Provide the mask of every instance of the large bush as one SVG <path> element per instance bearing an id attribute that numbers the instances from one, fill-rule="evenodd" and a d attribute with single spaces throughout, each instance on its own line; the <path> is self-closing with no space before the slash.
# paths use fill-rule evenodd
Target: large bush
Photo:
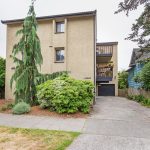
<path id="1" fill-rule="evenodd" d="M 127 72 L 123 70 L 124 71 L 119 72 L 118 75 L 118 87 L 119 89 L 123 89 L 128 88 L 128 73 Z"/>
<path id="2" fill-rule="evenodd" d="M 5 81 L 5 59 L 4 59 L 0 57 L 0 98 L 4 97 Z"/>
<path id="3" fill-rule="evenodd" d="M 22 114 L 23 114 L 27 113 L 31 111 L 31 109 L 30 105 L 24 102 L 20 102 L 16 104 L 13 108 L 13 113 L 15 114 L 19 114 L 17 115 Z"/>
<path id="4" fill-rule="evenodd" d="M 142 88 L 146 90 L 150 90 L 150 62 L 146 63 L 141 71 L 142 72 L 140 72 L 134 77 L 134 81 L 138 83 L 141 83 L 142 84 Z"/>
<path id="5" fill-rule="evenodd" d="M 128 95 L 128 99 L 133 100 L 142 104 L 142 105 L 149 106 L 150 106 L 150 98 L 146 98 L 142 95 Z"/>
<path id="6" fill-rule="evenodd" d="M 141 75 L 141 81 L 143 84 L 143 88 L 147 90 L 149 90 L 150 88 L 150 62 L 146 63 L 148 64 L 145 64 L 142 70 Z"/>
<path id="7" fill-rule="evenodd" d="M 93 84 L 89 81 L 77 80 L 67 76 L 62 76 L 53 80 L 49 80 L 46 82 L 42 84 L 37 87 L 37 95 L 39 103 L 42 108 L 48 108 L 53 110 L 59 113 L 74 113 L 80 111 L 86 113 L 88 113 L 90 110 L 90 105 L 92 104 L 93 96 L 93 88 L 94 88 Z"/>

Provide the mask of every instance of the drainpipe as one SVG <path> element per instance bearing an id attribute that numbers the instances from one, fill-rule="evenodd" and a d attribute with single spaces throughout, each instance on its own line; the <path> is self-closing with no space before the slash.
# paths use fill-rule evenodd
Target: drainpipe
<path id="1" fill-rule="evenodd" d="M 94 21 L 94 87 L 95 85 L 94 91 L 95 97 L 94 95 L 94 100 L 93 104 L 97 103 L 96 102 L 96 49 L 97 35 L 97 10 L 95 10 Z"/>

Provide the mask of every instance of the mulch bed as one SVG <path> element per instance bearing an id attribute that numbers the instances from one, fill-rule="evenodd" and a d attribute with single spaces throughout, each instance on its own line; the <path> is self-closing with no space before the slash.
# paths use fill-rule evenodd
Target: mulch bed
<path id="1" fill-rule="evenodd" d="M 52 112 L 47 109 L 42 109 L 38 106 L 35 106 L 31 108 L 31 112 L 30 112 L 27 114 L 26 115 L 42 116 L 58 117 L 59 118 L 86 118 L 90 115 L 88 114 L 84 114 L 80 112 L 73 114 L 59 114 L 55 112 Z M 3 100 L 5 99 L 1 100 L 0 98 L 0 108 L 8 104 L 13 102 L 10 100 Z M 12 112 L 11 108 L 10 110 L 2 111 L 0 111 L 2 113 L 4 113 L 11 114 Z"/>
<path id="2" fill-rule="evenodd" d="M 0 106 L 4 105 L 5 104 L 11 103 L 13 101 L 10 100 L 0 99 Z"/>

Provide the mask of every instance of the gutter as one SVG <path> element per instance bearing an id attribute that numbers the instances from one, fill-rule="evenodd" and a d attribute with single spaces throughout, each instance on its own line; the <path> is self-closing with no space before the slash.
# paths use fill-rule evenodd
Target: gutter
<path id="1" fill-rule="evenodd" d="M 36 17 L 37 20 L 45 20 L 59 18 L 66 17 L 70 18 L 68 17 L 73 17 L 88 16 L 95 16 L 96 14 L 96 9 L 95 11 L 91 11 L 81 12 L 75 13 L 63 14 L 48 16 Z M 19 23 L 24 21 L 24 19 L 16 19 L 12 20 L 1 20 L 1 23 L 4 24 L 10 24 Z"/>

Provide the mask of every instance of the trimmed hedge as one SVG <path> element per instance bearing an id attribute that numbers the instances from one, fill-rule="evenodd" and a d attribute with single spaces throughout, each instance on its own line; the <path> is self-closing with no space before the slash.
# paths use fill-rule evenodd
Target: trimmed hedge
<path id="1" fill-rule="evenodd" d="M 38 86 L 37 87 L 37 96 L 40 107 L 44 109 L 47 108 L 51 110 L 55 111 L 59 113 L 74 113 L 79 111 L 82 112 L 87 113 L 90 111 L 90 107 L 92 103 L 94 95 L 93 93 L 94 85 L 89 81 L 77 80 L 72 78 L 68 76 L 62 76 L 53 80 L 49 80 L 46 82 Z"/>

